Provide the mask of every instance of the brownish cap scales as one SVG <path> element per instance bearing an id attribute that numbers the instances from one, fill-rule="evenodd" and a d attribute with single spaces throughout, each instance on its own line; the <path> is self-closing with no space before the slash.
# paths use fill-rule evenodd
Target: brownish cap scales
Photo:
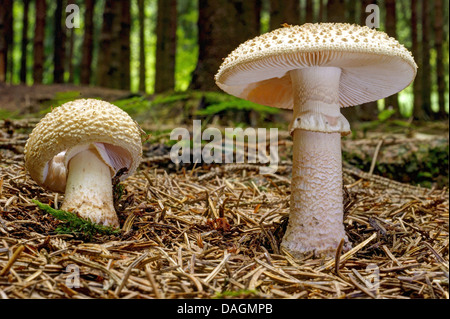
<path id="1" fill-rule="evenodd" d="M 113 175 L 121 168 L 125 167 L 129 170 L 121 177 L 121 181 L 133 173 L 141 161 L 142 148 L 140 130 L 136 122 L 125 112 L 116 106 L 104 101 L 93 99 L 80 99 L 63 104 L 55 108 L 38 123 L 30 135 L 25 147 L 25 166 L 33 179 L 40 185 L 54 191 L 64 192 L 66 179 L 67 164 L 72 157 L 76 155 L 78 146 L 92 144 L 96 145 L 99 153 L 110 168 Z"/>

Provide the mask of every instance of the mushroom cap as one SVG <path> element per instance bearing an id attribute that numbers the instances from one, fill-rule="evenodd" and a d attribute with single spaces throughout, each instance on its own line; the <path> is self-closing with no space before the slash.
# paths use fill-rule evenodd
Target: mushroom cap
<path id="1" fill-rule="evenodd" d="M 229 94 L 261 104 L 286 109 L 293 109 L 293 96 L 289 71 L 313 66 L 338 67 L 342 70 L 339 87 L 339 103 L 341 107 L 356 105 L 384 98 L 402 90 L 414 80 L 417 70 L 417 66 L 411 53 L 395 39 L 380 31 L 373 30 L 366 26 L 353 25 L 342 23 L 324 23 L 312 24 L 308 23 L 301 26 L 286 26 L 246 41 L 239 46 L 225 58 L 215 77 L 216 85 Z"/>
<path id="2" fill-rule="evenodd" d="M 93 144 L 99 154 L 110 168 L 112 175 L 125 166 L 128 170 L 119 178 L 122 180 L 134 173 L 141 160 L 142 153 L 141 132 L 137 123 L 124 111 L 116 106 L 104 101 L 93 99 L 80 99 L 63 104 L 55 108 L 39 122 L 30 134 L 24 149 L 25 159 L 25 167 L 33 179 L 40 185 L 53 191 L 64 192 L 66 180 L 68 163 L 70 159 L 80 151 L 86 149 L 88 145 Z"/>

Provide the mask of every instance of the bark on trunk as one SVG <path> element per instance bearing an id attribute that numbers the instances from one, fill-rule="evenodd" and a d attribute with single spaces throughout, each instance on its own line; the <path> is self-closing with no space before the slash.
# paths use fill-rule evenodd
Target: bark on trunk
<path id="1" fill-rule="evenodd" d="M 145 94 L 146 90 L 146 70 L 145 47 L 145 0 L 138 0 L 139 28 L 139 85 L 139 91 Z"/>
<path id="2" fill-rule="evenodd" d="M 436 78 L 438 93 L 438 100 L 439 110 L 436 117 L 438 119 L 448 118 L 445 108 L 445 77 L 444 54 L 443 46 L 444 36 L 444 19 L 443 0 L 434 0 L 435 7 L 434 8 L 435 12 L 434 29 L 435 39 L 436 61 Z"/>
<path id="3" fill-rule="evenodd" d="M 296 25 L 300 24 L 300 8 L 298 0 L 287 0 L 283 1 L 275 0 L 270 0 L 270 29 L 273 30 L 281 27 L 285 23 L 289 24 Z"/>
<path id="4" fill-rule="evenodd" d="M 21 84 L 22 83 L 26 83 L 27 73 L 27 55 L 28 35 L 28 31 L 29 9 L 29 5 L 30 1 L 28 0 L 23 0 L 24 8 L 24 13 L 22 23 L 23 26 L 22 31 L 21 50 L 20 71 L 20 75 L 19 75 Z"/>
<path id="5" fill-rule="evenodd" d="M 35 12 L 36 12 L 35 24 L 34 41 L 33 56 L 34 60 L 33 73 L 33 80 L 35 84 L 42 83 L 43 79 L 44 61 L 44 41 L 45 33 L 46 11 L 47 6 L 45 0 L 36 0 Z"/>
<path id="6" fill-rule="evenodd" d="M 82 52 L 81 69 L 80 80 L 81 84 L 87 85 L 91 83 L 90 82 L 92 71 L 93 47 L 93 36 L 94 30 L 93 17 L 95 2 L 95 0 L 85 0 L 85 5 L 86 9 L 85 14 L 85 26 L 83 42 L 82 47 Z"/>
<path id="7" fill-rule="evenodd" d="M 64 65 L 65 59 L 65 32 L 66 28 L 63 25 L 63 20 L 64 0 L 57 0 L 54 15 L 54 50 L 53 61 L 54 67 L 53 74 L 53 78 L 54 83 L 64 83 L 64 73 L 65 69 Z"/>
<path id="8" fill-rule="evenodd" d="M 176 43 L 176 36 L 177 14 L 176 0 L 158 0 L 158 8 L 156 32 L 157 36 L 156 55 L 155 78 L 155 93 L 160 93 L 165 91 L 174 90 L 175 86 L 175 65 Z"/>

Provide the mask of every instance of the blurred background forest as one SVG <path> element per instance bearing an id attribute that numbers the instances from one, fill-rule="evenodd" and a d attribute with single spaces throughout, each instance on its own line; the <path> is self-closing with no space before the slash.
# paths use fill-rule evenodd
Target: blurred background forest
<path id="1" fill-rule="evenodd" d="M 402 92 L 386 99 L 360 106 L 346 115 L 349 120 L 375 120 L 381 109 L 390 109 L 395 118 L 401 116 L 417 120 L 436 120 L 448 118 L 448 2 L 443 0 L 424 1 L 418 0 L 248 0 L 54 0 L 0 0 L 0 86 L 24 84 L 60 84 L 64 83 L 124 90 L 142 94 L 153 94 L 194 90 L 205 92 L 220 91 L 214 82 L 214 76 L 224 57 L 241 43 L 260 34 L 280 27 L 283 23 L 300 24 L 311 22 L 345 22 L 365 25 L 369 13 L 365 8 L 370 4 L 378 4 L 380 11 L 380 29 L 396 38 L 412 52 L 419 67 L 416 79 L 412 85 Z M 65 21 L 72 12 L 65 7 L 75 3 L 79 9 L 79 25 L 68 29 Z"/>

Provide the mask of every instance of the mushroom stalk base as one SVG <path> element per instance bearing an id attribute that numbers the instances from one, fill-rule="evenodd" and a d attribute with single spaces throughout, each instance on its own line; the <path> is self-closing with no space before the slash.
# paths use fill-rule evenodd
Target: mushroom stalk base
<path id="1" fill-rule="evenodd" d="M 79 153 L 72 158 L 69 163 L 67 183 L 65 193 L 65 197 L 61 210 L 76 212 L 82 218 L 89 219 L 95 223 L 116 227 L 120 225 L 114 208 L 113 201 L 111 174 L 110 168 L 103 161 L 98 154 L 96 150 L 90 148 Z"/>
<path id="2" fill-rule="evenodd" d="M 303 254 L 313 252 L 317 255 L 333 255 L 343 237 L 347 242 L 343 221 L 342 164 L 341 160 L 340 133 L 329 133 L 313 132 L 302 130 L 294 130 L 294 141 L 293 168 L 291 186 L 291 194 L 289 223 L 282 244 L 290 252 L 298 258 Z"/>
<path id="3" fill-rule="evenodd" d="M 289 222 L 281 245 L 293 255 L 299 257 L 312 252 L 317 256 L 328 255 L 334 255 L 341 240 L 345 239 L 347 249 L 349 247 L 343 223 L 343 187 L 342 176 L 341 131 L 336 123 L 342 120 L 339 104 L 339 88 L 340 68 L 320 68 L 313 68 L 291 71 L 291 77 L 294 89 L 294 121 L 303 115 L 308 114 L 312 127 L 307 129 L 293 126 L 293 169 L 291 187 L 291 196 Z"/>

